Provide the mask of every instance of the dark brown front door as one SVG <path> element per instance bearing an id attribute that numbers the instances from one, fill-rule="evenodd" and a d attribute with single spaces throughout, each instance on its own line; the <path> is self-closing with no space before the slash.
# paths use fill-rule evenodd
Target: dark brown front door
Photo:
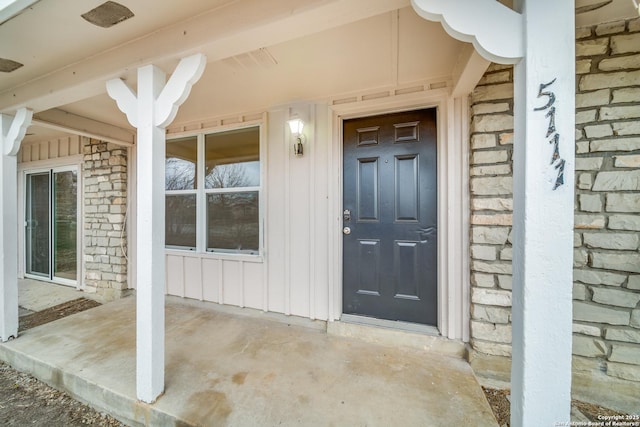
<path id="1" fill-rule="evenodd" d="M 436 109 L 418 110 L 343 121 L 344 160 L 343 215 L 343 313 L 432 325 L 437 324 L 437 206 Z"/>

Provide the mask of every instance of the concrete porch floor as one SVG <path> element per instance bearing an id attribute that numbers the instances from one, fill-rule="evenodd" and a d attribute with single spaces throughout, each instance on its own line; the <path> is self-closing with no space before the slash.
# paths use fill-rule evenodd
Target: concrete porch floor
<path id="1" fill-rule="evenodd" d="M 371 344 L 355 339 L 328 335 L 319 322 L 286 323 L 284 315 L 278 322 L 259 314 L 243 315 L 219 309 L 219 305 L 194 302 L 168 296 L 166 304 L 166 354 L 165 393 L 151 406 L 135 400 L 135 297 L 129 297 L 25 331 L 18 339 L 0 345 L 0 358 L 16 368 L 29 373 L 87 403 L 111 414 L 130 425 L 267 426 L 279 425 L 342 426 L 449 426 L 456 425 L 497 426 L 496 421 L 480 387 L 466 361 L 420 350 Z"/>

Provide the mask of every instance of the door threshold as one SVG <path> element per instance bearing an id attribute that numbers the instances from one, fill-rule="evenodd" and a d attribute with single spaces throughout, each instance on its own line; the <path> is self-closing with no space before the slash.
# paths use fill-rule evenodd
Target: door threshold
<path id="1" fill-rule="evenodd" d="M 364 316 L 348 314 L 342 314 L 340 320 L 341 321 L 347 323 L 351 323 L 372 326 L 382 328 L 418 333 L 419 334 L 424 334 L 434 336 L 440 336 L 440 333 L 435 326 L 399 321 L 395 321 Z"/>
<path id="2" fill-rule="evenodd" d="M 440 335 L 439 331 L 433 326 L 415 324 L 406 322 L 391 321 L 360 316 L 343 314 L 339 321 L 327 322 L 327 333 L 331 335 L 357 339 L 370 343 L 378 344 L 387 346 L 412 348 L 446 356 L 460 358 L 467 358 L 467 348 L 465 343 L 459 340 L 451 340 Z"/>

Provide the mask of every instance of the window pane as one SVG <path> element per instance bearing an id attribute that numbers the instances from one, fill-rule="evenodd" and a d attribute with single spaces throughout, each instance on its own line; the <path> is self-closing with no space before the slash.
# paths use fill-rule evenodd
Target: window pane
<path id="1" fill-rule="evenodd" d="M 215 250 L 250 253 L 257 253 L 259 245 L 259 199 L 258 192 L 238 192 L 232 193 L 207 194 L 207 228 L 208 232 L 207 245 L 207 250 Z"/>
<path id="2" fill-rule="evenodd" d="M 206 157 L 205 172 L 205 188 L 209 189 L 216 188 L 231 188 L 255 186 L 260 186 L 259 137 L 259 127 L 242 129 L 212 134 L 205 136 L 205 153 Z"/>
<path id="3" fill-rule="evenodd" d="M 47 277 L 49 277 L 50 269 L 49 261 L 50 257 L 49 201 L 50 191 L 50 174 L 47 172 L 27 175 L 27 203 L 26 254 L 27 258 L 26 265 L 26 273 Z"/>
<path id="4" fill-rule="evenodd" d="M 165 230 L 165 246 L 174 246 L 196 248 L 196 194 L 190 194 L 188 195 L 166 195 Z"/>
<path id="5" fill-rule="evenodd" d="M 165 176 L 165 190 L 187 190 L 196 188 L 196 173 L 197 151 L 197 137 L 190 137 L 169 141 L 168 140 L 166 145 Z"/>

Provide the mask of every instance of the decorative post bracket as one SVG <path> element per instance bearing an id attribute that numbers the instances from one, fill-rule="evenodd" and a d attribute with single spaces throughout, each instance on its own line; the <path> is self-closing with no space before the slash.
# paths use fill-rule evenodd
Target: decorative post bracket
<path id="1" fill-rule="evenodd" d="M 21 143 L 30 124 L 33 116 L 33 111 L 26 108 L 20 108 L 17 112 L 13 119 L 5 115 L 2 115 L 2 123 L 0 128 L 2 131 L 2 155 L 8 155 L 15 156 L 19 150 Z"/>
<path id="2" fill-rule="evenodd" d="M 138 68 L 138 95 L 120 79 L 109 80 L 106 85 L 109 96 L 115 100 L 120 110 L 125 113 L 130 124 L 137 128 L 137 179 L 136 196 L 137 200 L 136 233 L 137 250 L 135 258 L 136 266 L 136 360 L 136 384 L 138 400 L 149 403 L 153 403 L 164 390 L 164 303 L 165 281 L 165 197 L 164 193 L 166 144 L 165 127 L 173 121 L 181 104 L 186 100 L 194 83 L 202 76 L 206 63 L 206 57 L 200 53 L 181 60 L 167 83 L 165 73 L 153 64 Z"/>
<path id="3" fill-rule="evenodd" d="M 523 30 L 523 16 L 494 0 L 410 0 L 416 13 L 425 19 L 441 23 L 448 34 L 458 40 L 465 42 L 472 43 L 476 50 L 486 59 L 493 62 L 505 64 L 516 64 L 524 55 Z"/>
<path id="4" fill-rule="evenodd" d="M 187 98 L 193 85 L 199 80 L 203 73 L 206 65 L 206 57 L 202 54 L 197 54 L 181 60 L 168 82 L 155 101 L 155 112 L 152 125 L 164 128 L 174 120 L 179 107 Z M 138 100 L 132 90 L 120 79 L 114 79 L 107 82 L 107 91 L 110 97 L 116 101 L 120 110 L 125 113 L 130 124 L 138 128 Z"/>
<path id="5" fill-rule="evenodd" d="M 32 119 L 33 111 L 21 107 L 17 112 L 14 118 L 0 113 L 0 146 L 1 150 L 0 173 L 0 314 L 0 341 L 5 341 L 18 336 L 18 297 L 17 268 L 18 264 L 17 253 L 18 229 L 17 208 L 18 204 L 17 195 L 17 161 L 16 156 L 27 129 Z"/>

